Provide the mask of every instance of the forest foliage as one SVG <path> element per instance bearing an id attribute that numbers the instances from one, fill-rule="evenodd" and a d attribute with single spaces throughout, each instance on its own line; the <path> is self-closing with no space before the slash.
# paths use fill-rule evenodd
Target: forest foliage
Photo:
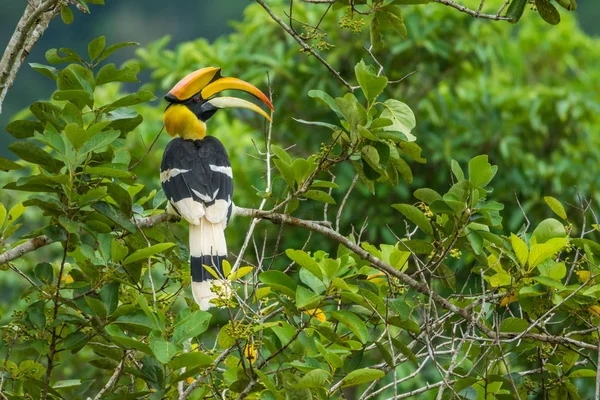
<path id="1" fill-rule="evenodd" d="M 50 100 L 35 102 L 5 128 L 19 141 L 9 146 L 18 161 L 0 159 L 4 187 L 0 215 L 2 279 L 14 287 L 3 304 L 2 331 L 5 353 L 0 388 L 6 398 L 184 399 L 189 398 L 377 398 L 422 396 L 465 399 L 520 398 L 542 394 L 558 399 L 591 396 L 596 378 L 600 303 L 598 222 L 591 199 L 599 189 L 591 173 L 598 160 L 599 95 L 593 91 L 600 46 L 580 32 L 571 17 L 545 29 L 544 20 L 522 19 L 516 28 L 502 21 L 479 21 L 437 4 L 406 7 L 406 1 L 352 3 L 340 1 L 335 5 L 293 4 L 293 20 L 303 36 L 351 86 L 345 86 L 313 57 L 301 52 L 258 3 L 248 7 L 234 34 L 211 43 L 201 39 L 167 49 L 168 38 L 139 49 L 135 58 L 118 67 L 110 61 L 114 52 L 136 43 L 107 44 L 102 36 L 91 41 L 85 52 L 65 48 L 48 50 L 45 63 L 30 66 L 57 83 Z M 158 165 L 168 138 L 160 133 L 163 103 L 156 100 L 189 71 L 208 65 L 220 66 L 225 73 L 268 88 L 275 105 L 274 124 L 266 125 L 244 114 L 218 113 L 208 127 L 228 148 L 235 176 L 237 206 L 256 208 L 236 218 L 226 233 L 233 252 L 222 273 L 235 289 L 233 297 L 220 292 L 216 310 L 200 312 L 191 297 L 186 228 L 163 213 L 166 198 L 159 188 Z M 272 11 L 284 17 L 290 3 L 273 1 Z M 136 88 L 139 72 L 149 72 L 149 81 Z M 547 23 L 550 15 L 538 5 L 538 11 Z"/>

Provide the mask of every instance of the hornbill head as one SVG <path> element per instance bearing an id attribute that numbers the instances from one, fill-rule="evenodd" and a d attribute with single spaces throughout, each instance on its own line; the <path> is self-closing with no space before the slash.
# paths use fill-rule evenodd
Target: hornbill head
<path id="1" fill-rule="evenodd" d="M 221 68 L 208 67 L 200 69 L 189 74 L 179 81 L 168 93 L 165 98 L 169 103 L 163 117 L 165 128 L 170 136 L 180 136 L 185 139 L 199 139 L 205 136 L 205 123 L 217 110 L 225 108 L 245 108 L 260 114 L 271 122 L 271 117 L 261 108 L 255 104 L 239 98 L 231 97 L 213 97 L 224 90 L 239 90 L 249 93 L 263 102 L 273 111 L 273 106 L 265 94 L 253 85 L 240 79 L 228 77 L 222 77 L 220 73 Z"/>

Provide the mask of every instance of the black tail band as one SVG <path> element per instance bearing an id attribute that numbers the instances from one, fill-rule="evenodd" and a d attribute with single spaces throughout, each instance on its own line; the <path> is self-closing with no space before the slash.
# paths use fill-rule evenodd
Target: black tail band
<path id="1" fill-rule="evenodd" d="M 203 265 L 207 265 L 215 271 L 220 278 L 223 274 L 222 263 L 224 259 L 225 261 L 226 256 L 201 256 L 199 257 L 191 257 L 191 273 L 193 282 L 200 282 L 215 279 L 215 278 Z"/>

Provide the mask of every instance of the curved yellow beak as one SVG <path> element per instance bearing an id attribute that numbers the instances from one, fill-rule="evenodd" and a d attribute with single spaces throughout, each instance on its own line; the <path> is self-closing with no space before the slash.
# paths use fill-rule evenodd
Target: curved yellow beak
<path id="1" fill-rule="evenodd" d="M 253 111 L 261 115 L 270 121 L 271 119 L 270 115 L 258 106 L 245 100 L 233 97 L 222 97 L 210 98 L 213 96 L 225 90 L 239 90 L 250 94 L 257 98 L 267 105 L 271 111 L 274 111 L 273 105 L 267 96 L 255 86 L 240 79 L 228 77 L 221 77 L 220 68 L 210 67 L 200 69 L 189 74 L 178 82 L 165 97 L 170 103 L 181 103 L 199 94 L 203 100 L 217 108 L 245 108 Z"/>

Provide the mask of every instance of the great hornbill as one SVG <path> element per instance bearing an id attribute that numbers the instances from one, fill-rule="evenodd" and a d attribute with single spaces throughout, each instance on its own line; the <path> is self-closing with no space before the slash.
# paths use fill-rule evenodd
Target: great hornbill
<path id="1" fill-rule="evenodd" d="M 212 306 L 211 301 L 216 295 L 211 291 L 213 277 L 203 266 L 208 265 L 222 277 L 222 261 L 226 258 L 227 249 L 224 231 L 232 214 L 233 208 L 233 173 L 227 152 L 223 144 L 215 136 L 206 136 L 206 121 L 222 108 L 246 108 L 258 113 L 270 121 L 270 115 L 256 105 L 243 99 L 231 97 L 213 97 L 218 93 L 230 89 L 245 91 L 261 100 L 273 111 L 273 106 L 265 94 L 251 84 L 236 78 L 221 77 L 220 68 L 208 67 L 190 73 L 178 82 L 164 98 L 169 102 L 164 114 L 163 120 L 167 133 L 175 139 L 170 141 L 164 152 L 160 173 L 161 184 L 168 201 L 168 210 L 177 214 L 189 223 L 190 266 L 192 278 L 192 291 L 194 299 L 203 311 Z"/>

